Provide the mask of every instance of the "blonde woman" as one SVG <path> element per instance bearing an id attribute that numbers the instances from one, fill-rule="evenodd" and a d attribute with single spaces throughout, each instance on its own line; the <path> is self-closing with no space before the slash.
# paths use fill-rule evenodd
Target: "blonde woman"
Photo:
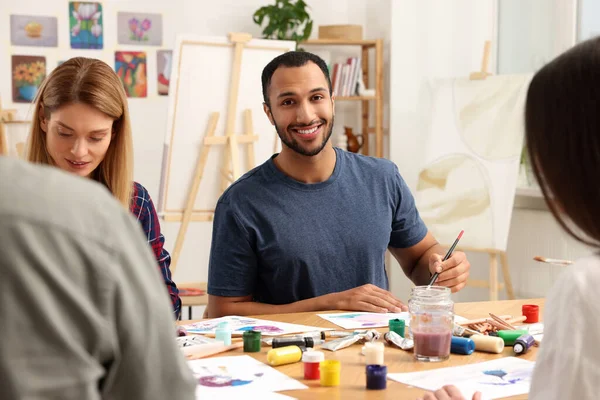
<path id="1" fill-rule="evenodd" d="M 170 295 L 175 315 L 178 318 L 181 306 L 177 287 L 171 278 L 169 253 L 163 248 L 164 240 L 155 208 L 147 190 L 137 182 L 133 182 L 132 141 L 130 120 L 124 88 L 115 72 L 105 63 L 96 59 L 77 57 L 65 62 L 55 69 L 40 86 L 36 99 L 32 127 L 28 143 L 27 156 L 30 162 L 52 165 L 82 177 L 87 177 L 104 185 L 139 221 L 157 260 L 158 265 Z"/>

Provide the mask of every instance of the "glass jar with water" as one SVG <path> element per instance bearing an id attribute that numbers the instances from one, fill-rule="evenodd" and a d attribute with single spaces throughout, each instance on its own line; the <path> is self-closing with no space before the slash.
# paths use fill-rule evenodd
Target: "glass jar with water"
<path id="1" fill-rule="evenodd" d="M 419 361 L 433 362 L 443 361 L 449 358 L 453 326 L 454 312 L 454 304 L 451 298 L 451 291 L 448 287 L 434 286 L 418 286 L 412 288 L 409 304 L 409 311 L 411 319 L 410 326 L 414 342 L 414 356 Z"/>

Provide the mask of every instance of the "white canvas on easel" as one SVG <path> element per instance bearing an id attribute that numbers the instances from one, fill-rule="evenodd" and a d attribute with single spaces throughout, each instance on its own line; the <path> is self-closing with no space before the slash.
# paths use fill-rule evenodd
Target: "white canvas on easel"
<path id="1" fill-rule="evenodd" d="M 415 197 L 419 211 L 425 223 L 441 244 L 451 244 L 461 230 L 466 230 L 459 247 L 490 253 L 492 258 L 491 275 L 495 273 L 496 255 L 500 255 L 506 264 L 505 256 L 516 188 L 524 133 L 523 115 L 527 88 L 532 75 L 509 75 L 505 76 L 490 76 L 483 79 L 453 78 L 430 81 L 431 99 L 429 135 L 424 141 L 425 150 L 421 165 Z M 497 295 L 497 282 L 492 281 L 491 297 Z"/>
<path id="2" fill-rule="evenodd" d="M 198 152 L 203 139 L 203 134 L 213 112 L 219 112 L 221 117 L 216 127 L 215 136 L 223 136 L 226 124 L 234 47 L 227 37 L 206 37 L 191 35 L 178 36 L 173 55 L 173 67 L 170 88 L 168 122 L 165 140 L 158 209 L 162 215 L 182 213 L 198 156 Z M 260 137 L 255 146 L 255 164 L 259 165 L 271 156 L 275 145 L 274 129 L 264 114 L 262 104 L 261 72 L 265 65 L 280 54 L 295 49 L 295 42 L 253 39 L 244 46 L 235 120 L 236 130 L 243 134 L 245 123 L 245 110 L 251 110 L 254 134 Z M 210 153 L 194 209 L 195 214 L 213 210 L 221 193 L 221 170 L 223 163 L 224 151 L 214 147 Z M 246 153 L 240 143 L 240 164 L 246 166 Z"/>

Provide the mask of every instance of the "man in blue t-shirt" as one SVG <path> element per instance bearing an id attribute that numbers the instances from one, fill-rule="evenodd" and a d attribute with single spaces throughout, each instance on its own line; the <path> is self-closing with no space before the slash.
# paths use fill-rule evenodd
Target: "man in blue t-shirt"
<path id="1" fill-rule="evenodd" d="M 207 316 L 283 313 L 337 309 L 378 312 L 403 310 L 406 306 L 389 292 L 384 260 L 386 248 L 390 250 L 407 276 L 417 285 L 427 285 L 433 273 L 440 272 L 436 284 L 449 287 L 455 292 L 466 286 L 470 265 L 464 253 L 457 251 L 442 264 L 444 250 L 427 229 L 420 217 L 409 189 L 392 162 L 347 152 L 333 147 L 330 140 L 334 121 L 334 97 L 326 64 L 319 57 L 307 52 L 289 52 L 275 58 L 263 69 L 262 80 L 265 113 L 275 127 L 282 142 L 282 151 L 246 174 L 228 188 L 219 200 L 215 211 L 209 269 Z"/>

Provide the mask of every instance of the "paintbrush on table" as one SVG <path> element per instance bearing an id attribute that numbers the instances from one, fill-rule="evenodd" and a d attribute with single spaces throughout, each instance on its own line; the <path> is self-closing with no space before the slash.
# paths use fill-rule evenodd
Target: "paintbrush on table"
<path id="1" fill-rule="evenodd" d="M 533 258 L 535 261 L 556 265 L 563 266 L 567 266 L 573 264 L 573 262 L 569 260 L 565 260 L 549 258 L 544 257 L 540 256 L 536 256 Z"/>

